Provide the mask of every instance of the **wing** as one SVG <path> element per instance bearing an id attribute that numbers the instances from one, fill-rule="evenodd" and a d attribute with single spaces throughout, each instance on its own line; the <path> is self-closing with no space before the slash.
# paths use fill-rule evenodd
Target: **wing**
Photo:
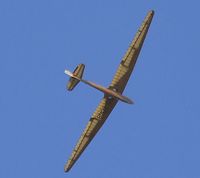
<path id="1" fill-rule="evenodd" d="M 113 98 L 109 99 L 108 97 L 104 97 L 101 101 L 96 110 L 93 114 L 86 127 L 77 144 L 71 155 L 71 156 L 64 168 L 65 172 L 69 171 L 73 165 L 90 142 L 102 126 L 105 121 L 115 106 L 118 101 L 119 100 L 117 100 Z"/>
<path id="2" fill-rule="evenodd" d="M 116 73 L 109 87 L 114 89 L 121 93 L 123 92 L 127 83 L 132 72 L 136 62 L 141 49 L 145 38 L 152 20 L 154 13 L 154 11 L 150 11 L 147 15 L 141 26 L 135 36 L 135 37 L 132 42 L 125 55 L 122 60 Z"/>
<path id="3" fill-rule="evenodd" d="M 154 12 L 150 11 L 147 15 L 145 19 L 137 33 L 129 48 L 121 62 L 117 71 L 110 86 L 109 87 L 117 90 L 118 92 L 122 93 L 126 85 L 131 74 L 142 46 L 154 14 Z M 109 115 L 117 103 L 119 101 L 113 98 L 109 99 L 108 97 L 104 97 L 101 101 L 99 105 L 89 121 L 74 150 L 73 151 L 71 156 L 64 168 L 65 172 L 69 171 L 73 165 L 77 160 L 81 154 L 93 138 L 106 120 Z"/>

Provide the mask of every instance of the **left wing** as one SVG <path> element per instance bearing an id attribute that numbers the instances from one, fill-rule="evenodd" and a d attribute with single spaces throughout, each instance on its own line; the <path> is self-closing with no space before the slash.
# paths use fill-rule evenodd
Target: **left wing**
<path id="1" fill-rule="evenodd" d="M 77 160 L 81 154 L 82 153 L 93 138 L 101 127 L 115 106 L 117 104 L 118 100 L 113 98 L 104 97 L 101 101 L 96 110 L 93 114 L 88 123 L 76 146 L 72 153 L 70 158 L 64 168 L 64 171 L 67 172 L 70 170 L 73 165 Z"/>

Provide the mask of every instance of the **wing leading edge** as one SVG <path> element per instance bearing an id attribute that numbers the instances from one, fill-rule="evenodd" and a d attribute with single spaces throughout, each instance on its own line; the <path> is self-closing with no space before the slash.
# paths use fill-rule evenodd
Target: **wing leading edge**
<path id="1" fill-rule="evenodd" d="M 145 38 L 152 20 L 154 13 L 154 11 L 150 11 L 147 15 L 141 26 L 136 34 L 136 35 L 129 48 L 121 62 L 117 71 L 109 87 L 110 88 L 116 89 L 118 92 L 122 93 L 125 88 L 125 87 L 132 72 L 138 56 L 142 47 Z M 69 171 L 80 156 L 87 146 L 91 141 L 102 126 L 117 103 L 119 101 L 113 98 L 105 97 L 104 97 L 96 109 L 89 121 L 79 140 L 74 149 L 69 159 L 64 168 L 64 171 L 67 172 Z"/>

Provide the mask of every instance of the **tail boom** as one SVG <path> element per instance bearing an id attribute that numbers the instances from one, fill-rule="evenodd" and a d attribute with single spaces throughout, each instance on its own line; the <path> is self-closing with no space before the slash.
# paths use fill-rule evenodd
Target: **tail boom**
<path id="1" fill-rule="evenodd" d="M 104 93 L 106 97 L 107 96 L 110 97 L 110 96 L 114 98 L 122 101 L 129 104 L 133 104 L 133 101 L 127 97 L 122 95 L 119 93 L 109 88 L 106 88 L 100 85 L 94 83 L 90 81 L 85 80 L 81 78 L 67 70 L 65 70 L 64 73 L 70 76 L 70 81 L 68 82 L 75 82 L 76 82 L 76 83 L 73 88 L 69 86 L 70 84 L 71 83 L 68 83 L 68 90 L 71 91 L 80 81 L 100 91 Z M 71 84 L 72 85 L 74 83 Z"/>

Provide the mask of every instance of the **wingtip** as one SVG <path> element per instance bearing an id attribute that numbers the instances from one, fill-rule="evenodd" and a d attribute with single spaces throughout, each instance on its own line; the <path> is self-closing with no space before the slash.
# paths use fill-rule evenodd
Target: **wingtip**
<path id="1" fill-rule="evenodd" d="M 69 172 L 70 168 L 71 167 L 69 167 L 66 165 L 65 164 L 64 171 L 65 172 L 67 172 L 65 173 Z"/>
<path id="2" fill-rule="evenodd" d="M 147 16 L 154 16 L 155 11 L 152 9 L 153 10 L 149 10 L 147 14 L 149 15 Z"/>
<path id="3" fill-rule="evenodd" d="M 153 14 L 156 12 L 153 10 L 149 11 Z"/>

